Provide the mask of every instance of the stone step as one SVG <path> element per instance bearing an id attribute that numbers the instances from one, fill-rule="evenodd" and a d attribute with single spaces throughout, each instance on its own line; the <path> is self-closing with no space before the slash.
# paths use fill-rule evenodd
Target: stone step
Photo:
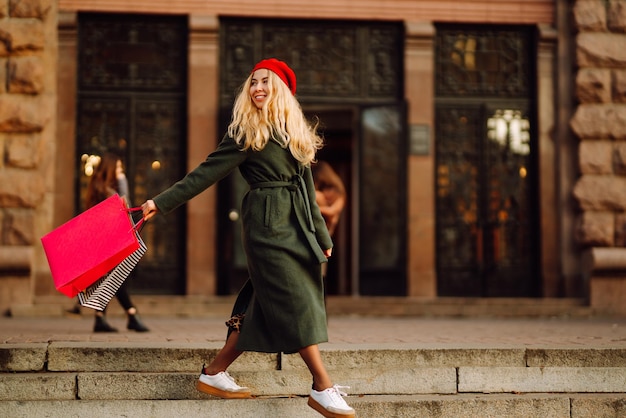
<path id="1" fill-rule="evenodd" d="M 372 369 L 352 370 L 337 370 L 332 372 L 333 380 L 349 387 L 350 396 L 435 394 L 446 395 L 481 393 L 501 394 L 512 393 L 618 393 L 626 395 L 626 368 L 463 368 L 424 368 L 376 370 Z M 90 373 L 59 372 L 55 373 L 22 373 L 0 374 L 0 401 L 88 400 L 199 400 L 209 398 L 195 389 L 198 373 L 124 373 L 120 372 Z M 254 371 L 231 373 L 239 384 L 252 388 L 253 395 L 261 397 L 285 397 L 306 396 L 310 389 L 310 374 L 303 370 L 286 371 Z"/>
<path id="2" fill-rule="evenodd" d="M 626 348 L 428 348 L 394 344 L 326 344 L 321 349 L 324 361 L 335 382 L 351 387 L 350 393 L 357 396 L 401 394 L 405 395 L 426 394 L 455 395 L 468 393 L 626 393 Z M 54 342 L 46 343 L 0 345 L 0 401 L 69 400 L 154 400 L 169 399 L 190 400 L 207 398 L 195 390 L 200 365 L 214 357 L 221 343 L 160 344 L 133 342 Z M 310 375 L 298 355 L 270 354 L 246 352 L 229 370 L 241 385 L 252 387 L 256 396 L 305 396 L 310 386 Z"/>
<path id="3" fill-rule="evenodd" d="M 345 369 L 415 367 L 534 367 L 538 368 L 553 367 L 626 367 L 626 347 L 543 348 L 521 347 L 440 348 L 414 347 L 410 344 L 391 343 L 365 344 L 327 343 L 319 346 L 328 370 Z M 119 342 L 63 342 L 0 344 L 0 372 L 39 372 L 43 371 L 62 372 L 196 372 L 202 363 L 211 359 L 223 344 L 219 342 L 187 343 Z M 297 354 L 273 354 L 246 352 L 232 365 L 232 370 L 281 370 L 305 368 Z"/>
<path id="4" fill-rule="evenodd" d="M 462 394 L 458 395 L 400 395 L 348 396 L 347 401 L 357 412 L 357 418 L 374 418 L 389 417 L 396 418 L 435 417 L 439 418 L 450 417 L 460 418 L 489 417 L 524 418 L 531 417 L 554 418 L 572 417 L 583 418 L 616 417 L 626 416 L 626 397 L 622 394 L 595 395 L 573 394 Z M 0 401 L 0 410 L 4 416 L 15 418 L 45 417 L 54 418 L 83 417 L 102 418 L 134 416 L 155 418 L 188 417 L 252 418 L 266 417 L 279 418 L 320 418 L 318 414 L 306 405 L 306 397 L 262 398 L 242 400 L 150 400 L 114 401 L 92 400 L 44 401 Z"/>
<path id="5" fill-rule="evenodd" d="M 568 298 L 435 298 L 344 296 L 328 296 L 327 301 L 328 315 L 392 316 L 453 317 L 574 317 L 583 318 L 596 315 L 593 309 L 589 307 L 584 299 Z M 163 296 L 133 295 L 133 300 L 144 316 L 168 316 L 195 317 L 210 316 L 227 317 L 230 313 L 235 296 Z M 66 314 L 66 310 L 73 306 L 74 300 L 60 295 L 36 297 L 32 304 L 16 304 L 11 306 L 9 314 L 13 317 L 41 317 L 62 316 Z M 109 315 L 123 315 L 118 303 L 111 303 L 108 311 Z M 86 308 L 81 308 L 85 312 L 92 312 Z"/>

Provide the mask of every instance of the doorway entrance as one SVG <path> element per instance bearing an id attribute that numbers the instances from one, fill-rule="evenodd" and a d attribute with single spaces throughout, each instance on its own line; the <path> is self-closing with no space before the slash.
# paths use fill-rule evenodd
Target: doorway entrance
<path id="1" fill-rule="evenodd" d="M 355 136 L 353 130 L 354 113 L 353 109 L 320 109 L 316 110 L 309 108 L 304 110 L 309 118 L 318 117 L 321 122 L 319 129 L 325 140 L 325 146 L 317 153 L 317 160 L 328 163 L 337 174 L 343 184 L 346 194 L 346 202 L 332 237 L 334 243 L 333 254 L 328 263 L 325 282 L 327 294 L 334 295 L 344 295 L 351 294 L 353 285 L 352 274 L 352 237 L 353 213 L 352 196 L 354 196 L 353 174 L 355 166 L 353 159 L 355 155 Z"/>
<path id="2" fill-rule="evenodd" d="M 406 155 L 405 116 L 403 96 L 403 73 L 404 29 L 401 22 L 379 22 L 239 19 L 224 18 L 220 22 L 220 137 L 229 123 L 234 95 L 255 63 L 264 58 L 275 57 L 288 63 L 297 75 L 297 98 L 308 117 L 318 116 L 321 122 L 320 129 L 326 140 L 326 146 L 317 157 L 330 162 L 343 181 L 348 191 L 348 201 L 342 215 L 328 269 L 328 294 L 406 295 Z M 238 172 L 220 182 L 218 202 L 219 254 L 218 285 L 220 294 L 235 293 L 247 278 L 246 260 L 240 240 L 241 227 L 238 212 L 240 203 L 247 186 Z"/>
<path id="3" fill-rule="evenodd" d="M 514 28 L 441 25 L 437 28 L 435 133 L 436 141 L 436 242 L 438 294 L 442 296 L 513 297 L 537 296 L 539 285 L 538 194 L 537 139 L 534 109 L 534 63 L 528 60 L 533 56 L 535 34 L 533 28 L 523 27 Z"/>
<path id="4" fill-rule="evenodd" d="M 187 18 L 174 16 L 134 15 L 80 13 L 78 30 L 79 47 L 76 156 L 77 190 L 76 212 L 84 211 L 85 193 L 93 166 L 105 151 L 116 153 L 123 161 L 129 184 L 130 205 L 137 205 L 168 187 L 185 174 L 186 143 L 180 138 L 186 138 L 187 42 Z M 144 226 L 141 234 L 149 249 L 134 271 L 129 284 L 134 294 L 185 294 L 185 224 L 184 211 L 179 210 L 165 218 L 158 216 Z"/>

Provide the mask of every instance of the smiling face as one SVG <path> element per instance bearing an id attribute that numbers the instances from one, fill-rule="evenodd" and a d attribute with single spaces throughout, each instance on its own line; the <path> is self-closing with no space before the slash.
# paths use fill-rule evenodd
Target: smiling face
<path id="1" fill-rule="evenodd" d="M 256 107 L 260 109 L 265 102 L 269 94 L 269 88 L 268 84 L 269 74 L 269 70 L 265 69 L 259 69 L 252 74 L 251 84 L 249 92 L 252 100 Z"/>

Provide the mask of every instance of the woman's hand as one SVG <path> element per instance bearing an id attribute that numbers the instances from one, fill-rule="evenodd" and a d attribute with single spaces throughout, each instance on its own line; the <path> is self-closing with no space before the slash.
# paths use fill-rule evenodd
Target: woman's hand
<path id="1" fill-rule="evenodd" d="M 146 202 L 141 205 L 143 216 L 144 221 L 148 221 L 151 218 L 158 212 L 158 209 L 155 204 L 153 200 L 147 200 Z"/>
<path id="2" fill-rule="evenodd" d="M 330 258 L 332 254 L 332 248 L 330 248 L 325 250 L 324 251 L 324 255 L 328 258 Z"/>

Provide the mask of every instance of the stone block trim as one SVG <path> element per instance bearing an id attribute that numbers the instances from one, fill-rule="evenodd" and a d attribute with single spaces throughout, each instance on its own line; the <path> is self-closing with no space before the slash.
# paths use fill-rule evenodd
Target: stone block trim
<path id="1" fill-rule="evenodd" d="M 26 1 L 22 0 L 8 0 L 8 7 L 9 13 L 12 18 L 34 18 L 42 20 L 47 16 L 51 9 L 53 0 L 30 0 Z"/>
<path id="2" fill-rule="evenodd" d="M 615 103 L 626 103 L 626 70 L 620 69 L 613 69 L 612 72 L 612 98 Z"/>
<path id="3" fill-rule="evenodd" d="M 584 140 L 586 141 L 581 141 L 579 149 L 579 167 L 582 174 L 611 174 L 614 172 L 613 165 L 613 160 L 614 142 L 607 140 Z"/>
<path id="4" fill-rule="evenodd" d="M 607 11 L 602 2 L 591 0 L 580 0 L 575 3 L 573 10 L 573 17 L 576 25 L 579 31 L 602 31 L 606 30 L 607 24 Z"/>
<path id="5" fill-rule="evenodd" d="M 13 248 L 18 249 L 22 246 L 27 246 L 32 245 L 35 241 L 33 222 L 34 216 L 32 209 L 24 208 L 6 208 L 0 212 L 0 223 L 3 225 L 4 233 L 0 238 L 0 245 L 10 246 L 2 251 L 12 252 Z"/>
<path id="6" fill-rule="evenodd" d="M 622 104 L 581 104 L 577 109 L 570 123 L 575 134 L 581 139 L 607 139 L 626 140 L 626 105 Z"/>
<path id="7" fill-rule="evenodd" d="M 44 29 L 44 25 L 42 21 L 35 19 L 11 19 L 3 23 L 0 29 L 0 56 L 5 55 L 26 55 L 39 54 L 43 51 L 45 44 Z"/>
<path id="8" fill-rule="evenodd" d="M 626 37 L 622 34 L 599 32 L 585 32 L 579 34 L 576 38 L 576 52 L 577 64 L 581 67 L 618 68 L 623 68 L 626 61 Z"/>
<path id="9" fill-rule="evenodd" d="M 26 94 L 38 94 L 43 92 L 44 88 L 43 81 L 44 71 L 42 63 L 40 58 L 36 56 L 25 56 L 12 58 L 8 60 L 7 84 L 9 93 Z"/>
<path id="10" fill-rule="evenodd" d="M 626 33 L 626 3 L 622 0 L 609 0 L 608 4 L 607 15 L 607 23 L 608 29 L 613 32 Z"/>
<path id="11" fill-rule="evenodd" d="M 605 211 L 589 211 L 583 213 L 579 218 L 578 228 L 576 230 L 576 236 L 578 241 L 587 245 L 603 247 L 609 247 L 614 245 L 615 235 L 615 216 L 613 212 Z"/>
<path id="12" fill-rule="evenodd" d="M 626 210 L 626 177 L 605 175 L 583 175 L 576 184 L 573 191 L 574 198 L 578 201 L 580 208 L 584 211 L 614 211 L 621 212 Z"/>
<path id="13" fill-rule="evenodd" d="M 4 184 L 0 192 L 0 208 L 35 208 L 42 203 L 45 191 L 45 180 L 36 172 L 32 170 L 24 170 L 13 168 L 0 171 L 0 183 Z M 4 225 L 2 233 L 9 233 L 9 231 L 4 231 Z"/>
<path id="14" fill-rule="evenodd" d="M 582 103 L 610 103 L 612 98 L 612 93 L 611 88 L 612 84 L 611 75 L 611 69 L 582 68 L 578 73 L 576 79 L 576 91 L 578 100 Z"/>
<path id="15" fill-rule="evenodd" d="M 14 135 L 6 135 L 6 159 L 8 166 L 26 169 L 34 169 L 38 167 L 42 158 L 43 151 L 42 146 L 43 142 L 39 133 L 34 134 Z"/>

